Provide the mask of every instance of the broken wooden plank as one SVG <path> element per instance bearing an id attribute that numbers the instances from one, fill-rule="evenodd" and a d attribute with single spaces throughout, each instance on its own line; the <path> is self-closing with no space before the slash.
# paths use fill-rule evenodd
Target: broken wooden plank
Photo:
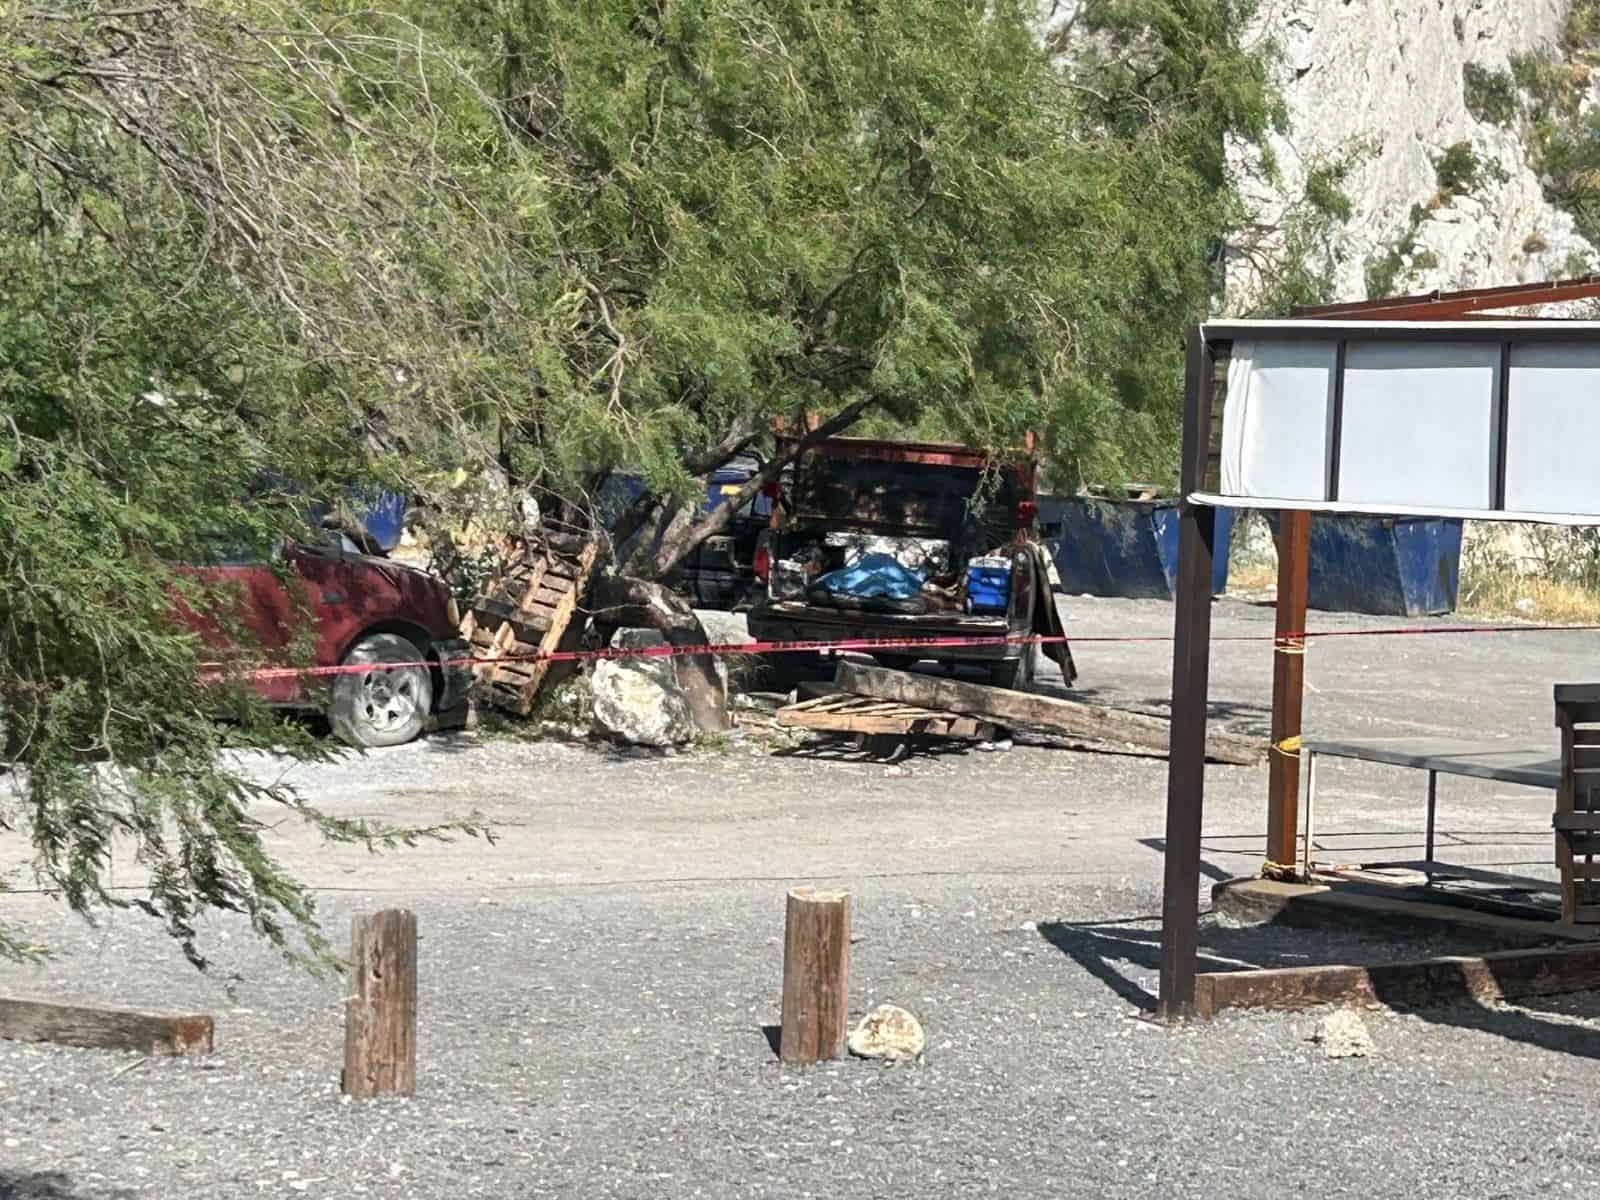
<path id="1" fill-rule="evenodd" d="M 214 1024 L 211 1016 L 202 1014 L 178 1014 L 62 1003 L 0 996 L 0 1038 L 29 1042 L 47 1042 L 61 1045 L 169 1056 L 204 1054 L 212 1051 Z"/>
<path id="2" fill-rule="evenodd" d="M 929 736 L 982 741 L 993 741 L 997 732 L 991 723 L 961 714 L 896 703 L 885 703 L 847 694 L 827 696 L 787 706 L 776 713 L 778 725 L 833 732 L 894 736 Z"/>
<path id="3" fill-rule="evenodd" d="M 1593 989 L 1600 985 L 1600 945 L 1574 948 L 1509 950 L 1476 956 L 1453 956 L 1365 966 L 1333 965 L 1202 973 L 1196 977 L 1196 1014 L 1205 1020 L 1228 1008 L 1304 1009 L 1324 1004 L 1347 1005 L 1379 1004 L 1405 1008 L 1436 1006 L 1470 1001 L 1479 1003 Z"/>
<path id="4" fill-rule="evenodd" d="M 1165 755 L 1170 741 L 1170 722 L 1164 718 L 973 683 L 840 662 L 835 686 L 844 692 L 987 718 L 1008 726 L 1022 726 L 1097 742 L 1131 746 Z M 1265 741 L 1215 731 L 1207 736 L 1207 756 L 1211 761 L 1235 765 L 1256 765 L 1265 757 Z"/>

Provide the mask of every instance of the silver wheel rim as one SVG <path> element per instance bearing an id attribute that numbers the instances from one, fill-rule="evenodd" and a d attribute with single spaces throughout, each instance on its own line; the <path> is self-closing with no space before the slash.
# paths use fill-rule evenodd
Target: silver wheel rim
<path id="1" fill-rule="evenodd" d="M 413 720 L 420 707 L 420 674 L 415 667 L 396 669 L 380 669 L 368 671 L 363 678 L 359 710 L 368 727 L 380 733 L 390 733 L 402 728 Z"/>

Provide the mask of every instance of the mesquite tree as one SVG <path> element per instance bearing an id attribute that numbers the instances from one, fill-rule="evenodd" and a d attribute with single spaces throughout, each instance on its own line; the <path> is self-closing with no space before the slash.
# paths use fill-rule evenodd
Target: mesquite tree
<path id="1" fill-rule="evenodd" d="M 152 868 L 149 903 L 193 949 L 191 915 L 206 905 L 243 906 L 270 937 L 314 926 L 308 901 L 265 855 L 247 803 L 263 793 L 224 762 L 212 695 L 194 683 L 199 647 L 168 619 L 173 569 L 209 536 L 269 542 L 289 518 L 235 503 L 263 472 L 303 490 L 353 475 L 407 487 L 445 514 L 472 506 L 485 467 L 570 519 L 589 520 L 595 483 L 617 466 L 642 471 L 652 490 L 623 521 L 645 548 L 608 587 L 616 608 L 647 614 L 662 597 L 651 588 L 738 504 L 705 516 L 691 503 L 705 474 L 766 437 L 778 416 L 792 427 L 944 435 L 998 449 L 1034 428 L 1067 479 L 1170 473 L 1181 327 L 1206 309 L 1214 281 L 1208 254 L 1240 213 L 1222 166 L 1226 138 L 1259 136 L 1274 116 L 1261 64 L 1237 45 L 1244 0 L 1082 0 L 1066 21 L 1042 24 L 1034 0 L 68 0 L 0 15 L 0 571 L 0 701 L 13 783 L 1 820 L 31 839 L 33 871 L 81 910 L 114 901 L 99 883 L 113 840 L 127 832 Z M 227 738 L 310 754 L 316 747 L 237 693 Z M 748 486 L 758 489 L 782 468 L 775 459 Z M 335 837 L 373 832 L 325 823 Z"/>

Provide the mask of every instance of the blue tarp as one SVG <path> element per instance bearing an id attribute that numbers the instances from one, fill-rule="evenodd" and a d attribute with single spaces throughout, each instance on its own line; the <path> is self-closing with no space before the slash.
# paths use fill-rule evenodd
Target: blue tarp
<path id="1" fill-rule="evenodd" d="M 865 555 L 853 565 L 829 573 L 820 577 L 813 586 L 835 595 L 864 599 L 911 600 L 920 595 L 926 575 L 907 569 L 890 555 L 874 553 Z"/>

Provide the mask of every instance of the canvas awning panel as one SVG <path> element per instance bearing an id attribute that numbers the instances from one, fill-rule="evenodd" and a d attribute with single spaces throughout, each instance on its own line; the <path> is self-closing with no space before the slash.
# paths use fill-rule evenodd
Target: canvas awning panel
<path id="1" fill-rule="evenodd" d="M 1208 344 L 1229 346 L 1218 465 L 1208 489 L 1190 498 L 1205 504 L 1336 512 L 1447 516 L 1583 524 L 1600 523 L 1600 322 L 1496 321 L 1417 323 L 1337 321 L 1213 322 L 1202 329 Z"/>

